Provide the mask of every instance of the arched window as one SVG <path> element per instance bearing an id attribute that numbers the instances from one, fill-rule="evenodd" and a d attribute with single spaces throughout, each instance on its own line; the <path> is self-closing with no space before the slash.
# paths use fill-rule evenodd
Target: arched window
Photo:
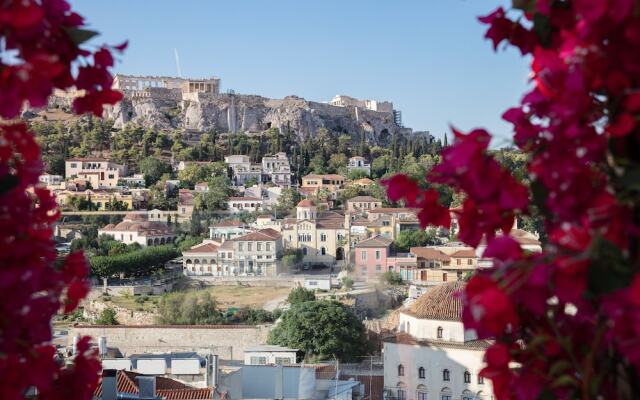
<path id="1" fill-rule="evenodd" d="M 444 369 L 443 372 L 443 381 L 450 381 L 450 371 L 448 369 Z"/>
<path id="2" fill-rule="evenodd" d="M 407 393 L 405 384 L 401 382 L 400 381 L 397 385 L 397 400 L 406 400 L 407 398 Z"/>
<path id="3" fill-rule="evenodd" d="M 437 330 L 437 337 L 438 339 L 442 339 L 443 337 L 443 329 L 442 327 L 438 327 Z"/>
<path id="4" fill-rule="evenodd" d="M 444 388 L 443 388 L 440 394 L 440 400 L 452 400 L 452 398 L 453 398 L 451 389 L 450 389 L 446 387 Z"/>
<path id="5" fill-rule="evenodd" d="M 425 372 L 425 368 L 423 367 L 419 367 L 418 371 L 418 375 L 419 379 L 425 379 L 426 374 Z"/>
<path id="6" fill-rule="evenodd" d="M 404 376 L 404 366 L 401 364 L 399 364 L 397 368 L 398 370 L 398 376 Z"/>
<path id="7" fill-rule="evenodd" d="M 421 384 L 417 386 L 417 400 L 427 400 L 427 391 L 426 386 L 425 386 Z"/>
<path id="8" fill-rule="evenodd" d="M 474 396 L 469 390 L 464 390 L 461 398 L 463 400 L 474 400 L 478 398 L 479 397 Z"/>
<path id="9" fill-rule="evenodd" d="M 467 371 L 465 371 L 464 374 L 464 383 L 471 383 L 471 374 Z"/>
<path id="10" fill-rule="evenodd" d="M 484 378 L 482 376 L 478 375 L 477 380 L 478 384 L 484 384 Z"/>

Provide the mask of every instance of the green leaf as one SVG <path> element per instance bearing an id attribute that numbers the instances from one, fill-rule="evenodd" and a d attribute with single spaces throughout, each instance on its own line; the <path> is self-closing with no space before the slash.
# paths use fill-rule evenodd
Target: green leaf
<path id="1" fill-rule="evenodd" d="M 11 174 L 7 175 L 3 176 L 5 177 L 0 178 L 0 195 L 3 195 L 8 192 L 19 184 L 19 179 L 14 175 L 9 175 Z"/>
<path id="2" fill-rule="evenodd" d="M 67 33 L 73 42 L 77 45 L 79 45 L 85 42 L 98 35 L 98 32 L 84 29 L 74 28 L 66 28 Z"/>
<path id="3" fill-rule="evenodd" d="M 531 191 L 535 205 L 537 206 L 541 214 L 546 215 L 544 216 L 549 216 L 549 212 L 546 206 L 546 202 L 548 195 L 548 190 L 540 180 L 532 180 L 530 185 Z"/>
<path id="4" fill-rule="evenodd" d="M 543 47 L 548 47 L 551 43 L 552 30 L 552 26 L 548 17 L 540 13 L 536 13 L 533 18 L 534 27 L 534 31 L 536 35 Z"/>
<path id="5" fill-rule="evenodd" d="M 537 398 L 537 400 L 556 400 L 556 396 L 551 391 L 547 389 L 543 389 L 540 393 Z"/>
<path id="6" fill-rule="evenodd" d="M 627 287 L 631 281 L 633 274 L 630 264 L 624 257 L 621 251 L 616 245 L 600 236 L 595 238 L 589 250 L 591 262 L 588 271 L 588 291 L 590 295 L 597 296 L 608 293 L 621 288 Z"/>
<path id="7" fill-rule="evenodd" d="M 568 374 L 566 374 L 561 376 L 554 380 L 553 384 L 552 382 L 552 387 L 572 386 L 575 385 L 576 381 L 574 377 Z"/>
<path id="8" fill-rule="evenodd" d="M 549 375 L 554 376 L 564 371 L 571 366 L 570 362 L 566 360 L 559 360 L 552 364 L 552 365 L 549 371 Z"/>
<path id="9" fill-rule="evenodd" d="M 535 0 L 512 0 L 512 8 L 524 11 L 525 12 L 533 12 L 535 9 Z"/>

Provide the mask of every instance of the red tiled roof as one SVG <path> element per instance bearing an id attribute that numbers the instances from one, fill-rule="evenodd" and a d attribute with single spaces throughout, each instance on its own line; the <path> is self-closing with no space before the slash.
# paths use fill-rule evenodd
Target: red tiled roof
<path id="1" fill-rule="evenodd" d="M 304 179 L 321 179 L 340 180 L 344 180 L 345 178 L 344 176 L 336 174 L 323 174 L 325 175 L 317 174 L 310 174 L 303 177 L 301 178 Z"/>
<path id="2" fill-rule="evenodd" d="M 158 376 L 156 379 L 156 394 L 166 400 L 206 400 L 212 398 L 212 388 L 194 388 L 175 380 Z M 139 389 L 136 377 L 145 375 L 134 372 L 121 370 L 117 372 L 117 391 L 121 393 L 139 394 Z M 102 396 L 102 382 L 100 382 L 96 388 L 94 395 L 99 398 Z"/>
<path id="3" fill-rule="evenodd" d="M 478 340 L 473 340 L 462 342 L 458 342 L 445 340 L 417 339 L 408 333 L 402 332 L 382 339 L 386 342 L 409 345 L 417 345 L 437 348 L 442 347 L 449 348 L 468 349 L 484 351 L 491 346 L 492 342 L 491 340 L 482 339 Z"/>
<path id="4" fill-rule="evenodd" d="M 306 200 L 301 200 L 297 205 L 297 207 L 310 207 L 315 206 L 314 202 L 312 200 L 304 199 Z"/>
<path id="5" fill-rule="evenodd" d="M 355 248 L 375 248 L 388 247 L 393 241 L 393 240 L 379 235 L 362 241 L 356 244 Z"/>
<path id="6" fill-rule="evenodd" d="M 446 262 L 450 261 L 450 256 L 439 250 L 434 248 L 424 247 L 410 247 L 410 253 L 415 254 L 419 258 L 423 258 L 429 260 L 434 260 Z"/>
<path id="7" fill-rule="evenodd" d="M 457 281 L 442 284 L 430 289 L 407 308 L 400 311 L 421 319 L 431 319 L 447 321 L 460 321 L 463 307 L 461 298 L 457 294 L 464 288 L 465 282 L 461 281 Z"/>
<path id="8" fill-rule="evenodd" d="M 205 244 L 200 244 L 192 247 L 188 250 L 183 253 L 184 254 L 199 253 L 216 253 L 218 249 L 219 246 L 213 243 L 203 243 Z"/>
<path id="9" fill-rule="evenodd" d="M 265 229 L 261 229 L 257 232 L 263 233 L 272 237 L 275 239 L 279 238 L 282 236 L 281 233 L 274 229 L 270 228 L 263 228 Z"/>
<path id="10" fill-rule="evenodd" d="M 469 248 L 467 249 L 462 249 L 455 252 L 451 254 L 451 257 L 464 258 L 477 258 L 476 252 L 473 248 Z"/>
<path id="11" fill-rule="evenodd" d="M 269 232 L 255 231 L 257 232 L 252 232 L 242 236 L 231 239 L 229 240 L 234 241 L 272 241 L 277 239 L 280 235 L 278 232 L 278 237 L 273 237 L 273 233 Z M 271 228 L 269 231 L 273 231 Z"/>
<path id="12" fill-rule="evenodd" d="M 75 157 L 77 158 L 72 158 L 65 160 L 68 161 L 78 161 L 97 162 L 109 162 L 109 159 L 104 158 L 100 157 Z"/>

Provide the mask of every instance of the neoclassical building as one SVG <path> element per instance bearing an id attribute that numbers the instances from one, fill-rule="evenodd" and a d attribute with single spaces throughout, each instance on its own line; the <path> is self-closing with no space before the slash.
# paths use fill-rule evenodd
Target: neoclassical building
<path id="1" fill-rule="evenodd" d="M 407 308 L 400 311 L 398 333 L 384 341 L 384 381 L 385 389 L 390 398 L 401 400 L 493 400 L 491 381 L 478 376 L 484 365 L 483 356 L 491 341 L 478 340 L 474 331 L 465 330 L 461 320 L 462 300 L 455 294 L 464 288 L 464 282 L 453 282 L 440 285 L 430 289 Z"/>
<path id="2" fill-rule="evenodd" d="M 98 230 L 98 235 L 107 235 L 112 237 L 116 240 L 127 244 L 138 243 L 142 246 L 151 246 L 169 244 L 174 242 L 177 236 L 173 230 L 166 224 L 159 222 L 148 221 L 146 216 L 141 214 L 127 214 L 121 223 L 115 224 L 109 224 Z"/>
<path id="3" fill-rule="evenodd" d="M 285 218 L 282 225 L 282 236 L 286 248 L 300 248 L 304 254 L 303 262 L 309 264 L 325 264 L 332 265 L 336 261 L 346 260 L 349 253 L 349 244 L 350 222 L 349 217 L 335 211 L 319 211 L 313 201 L 306 199 L 299 202 L 296 208 L 296 218 Z"/>

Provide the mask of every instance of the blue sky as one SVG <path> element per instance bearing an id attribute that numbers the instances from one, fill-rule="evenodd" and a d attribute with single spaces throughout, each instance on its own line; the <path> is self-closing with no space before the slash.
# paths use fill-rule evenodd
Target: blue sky
<path id="1" fill-rule="evenodd" d="M 174 48 L 178 48 L 183 76 L 206 77 L 215 75 L 222 79 L 222 90 L 232 89 L 239 93 L 260 95 L 276 98 L 294 94 L 314 101 L 327 101 L 337 94 L 391 101 L 402 111 L 404 124 L 417 130 L 428 130 L 440 138 L 451 124 L 464 130 L 482 126 L 495 134 L 494 146 L 509 144 L 510 126 L 500 120 L 500 116 L 505 109 L 517 103 L 527 86 L 527 61 L 512 49 L 493 53 L 490 42 L 483 38 L 485 28 L 475 18 L 494 9 L 501 1 L 475 0 L 427 0 L 403 1 L 326 0 L 320 1 L 288 0 L 171 1 L 113 0 L 71 0 L 72 6 L 85 17 L 93 28 L 102 32 L 99 41 L 115 44 L 127 39 L 131 44 L 116 67 L 116 72 L 131 74 L 176 75 Z"/>

